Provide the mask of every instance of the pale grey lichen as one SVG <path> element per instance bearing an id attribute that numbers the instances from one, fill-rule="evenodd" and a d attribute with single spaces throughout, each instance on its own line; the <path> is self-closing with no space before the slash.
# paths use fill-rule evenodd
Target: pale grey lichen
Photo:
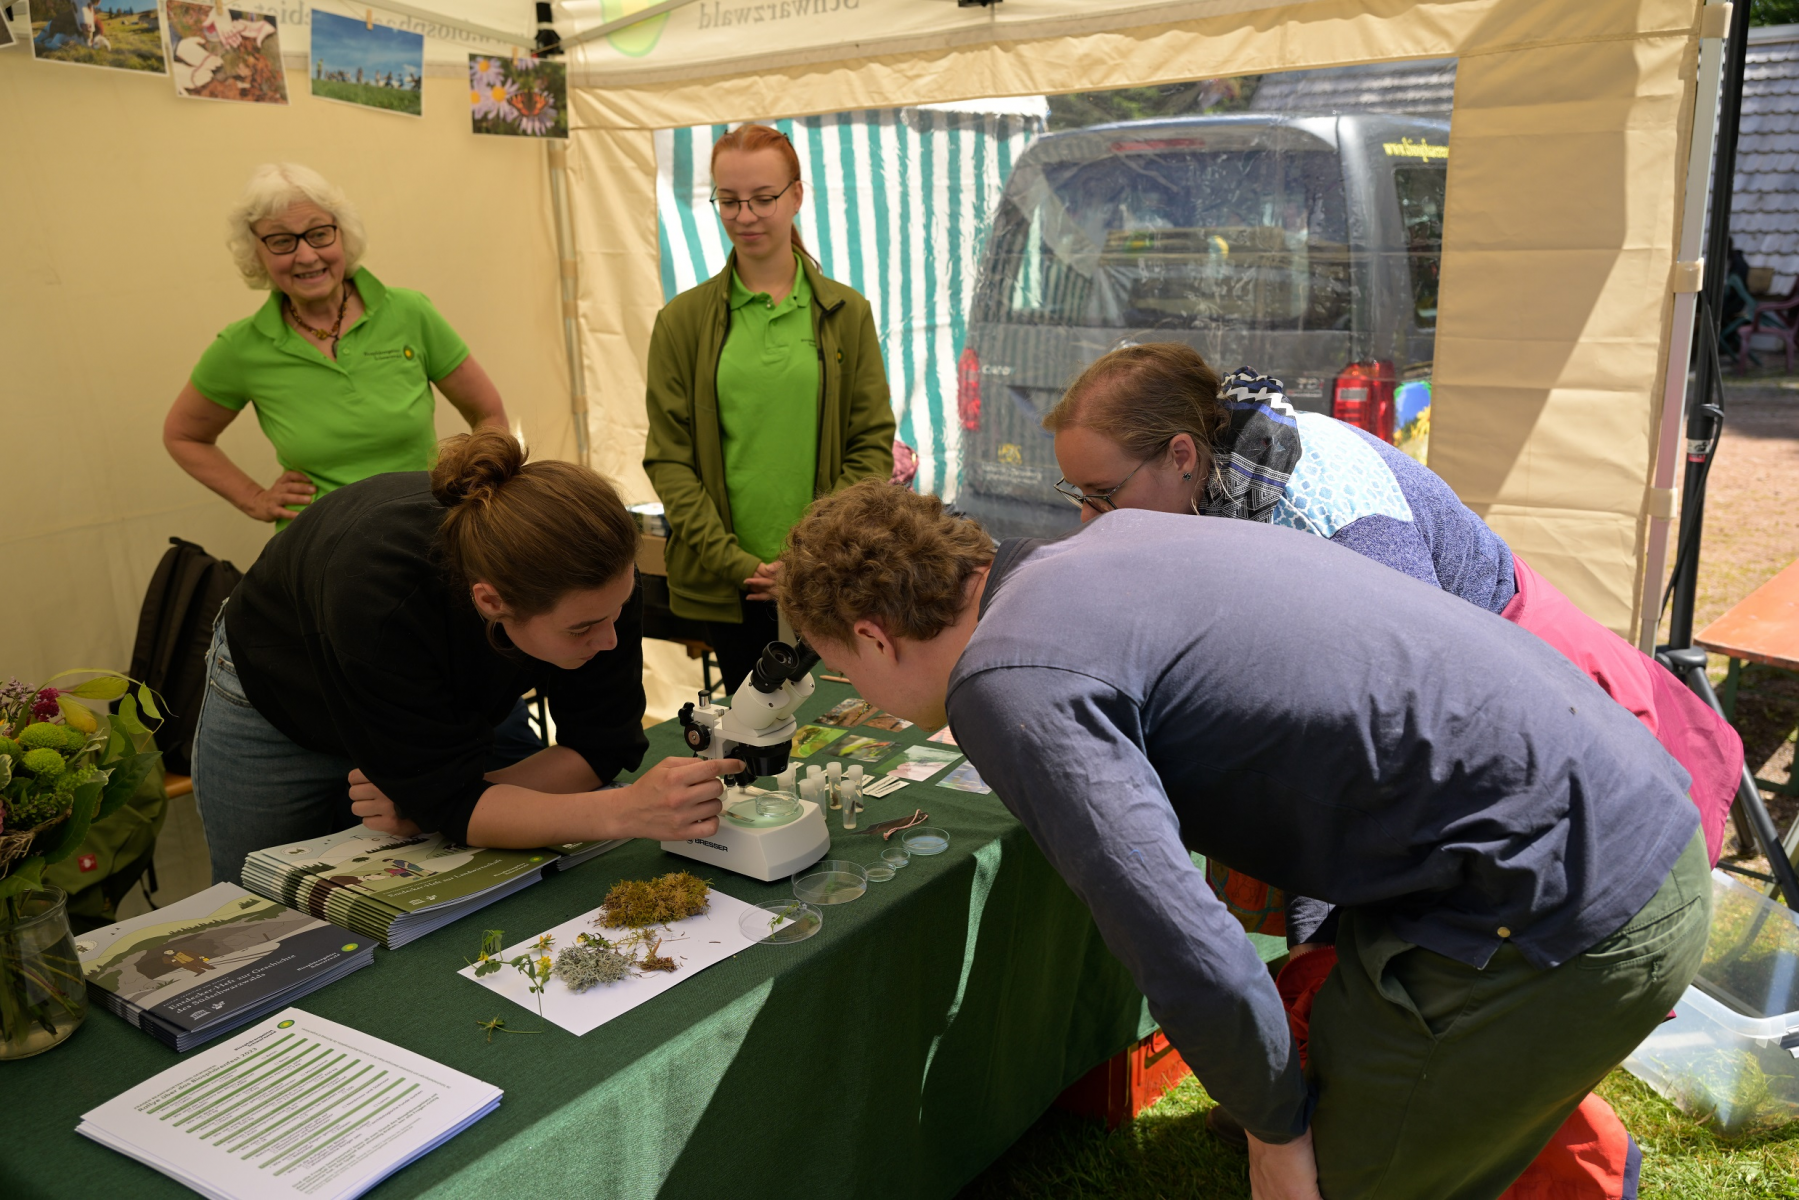
<path id="1" fill-rule="evenodd" d="M 582 992 L 598 984 L 609 984 L 627 977 L 632 967 L 632 960 L 614 951 L 600 938 L 560 950 L 554 965 L 554 976 L 565 983 L 571 991 Z"/>

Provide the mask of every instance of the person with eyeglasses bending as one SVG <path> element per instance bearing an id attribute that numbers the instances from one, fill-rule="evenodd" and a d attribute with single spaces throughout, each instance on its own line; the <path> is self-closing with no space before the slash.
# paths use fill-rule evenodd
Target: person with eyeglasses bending
<path id="1" fill-rule="evenodd" d="M 362 223 L 345 195 L 316 172 L 298 164 L 266 164 L 255 171 L 231 217 L 228 244 L 247 286 L 271 292 L 257 313 L 227 326 L 202 356 L 165 418 L 164 444 L 176 464 L 250 517 L 284 528 L 316 497 L 377 474 L 428 469 L 436 445 L 434 384 L 473 428 L 508 429 L 504 406 L 497 389 L 461 339 L 422 293 L 383 285 L 360 261 L 366 245 Z M 247 404 L 252 406 L 284 472 L 266 489 L 231 460 L 216 441 Z"/>
<path id="2" fill-rule="evenodd" d="M 1114 350 L 1091 364 L 1044 419 L 1064 475 L 1057 490 L 1081 507 L 1082 523 L 1121 508 L 1233 518 L 1311 533 L 1518 625 L 1551 645 L 1639 720 L 1688 775 L 1709 861 L 1715 865 L 1743 763 L 1742 742 L 1733 729 L 1660 665 L 1588 616 L 1524 561 L 1429 468 L 1364 431 L 1320 413 L 1298 412 L 1286 401 L 1280 381 L 1243 368 L 1221 380 L 1198 352 L 1184 343 L 1145 343 Z M 1337 935 L 1334 909 L 1320 901 L 1285 892 L 1212 856 L 1205 871 L 1212 890 L 1248 932 L 1286 936 L 1294 959 L 1283 991 L 1303 1010 L 1335 960 L 1327 951 Z M 1207 1127 L 1228 1140 L 1243 1140 L 1233 1116 L 1217 1107 L 1208 1114 Z M 1279 633 L 1289 595 L 1267 596 L 1270 629 Z M 1590 1096 L 1583 1106 L 1583 1120 L 1616 1123 L 1603 1102 Z M 1584 1126 L 1566 1135 L 1578 1142 Z"/>
<path id="3" fill-rule="evenodd" d="M 787 533 L 814 499 L 866 479 L 889 479 L 893 473 L 895 420 L 870 303 L 855 290 L 826 276 L 807 252 L 793 225 L 804 195 L 797 154 L 787 136 L 769 126 L 746 123 L 717 141 L 712 150 L 713 203 L 733 251 L 719 274 L 669 301 L 656 320 L 648 359 L 646 472 L 663 505 L 670 532 L 665 554 L 671 610 L 680 617 L 704 622 L 727 690 L 734 690 L 779 630 L 773 595 L 777 560 Z"/>

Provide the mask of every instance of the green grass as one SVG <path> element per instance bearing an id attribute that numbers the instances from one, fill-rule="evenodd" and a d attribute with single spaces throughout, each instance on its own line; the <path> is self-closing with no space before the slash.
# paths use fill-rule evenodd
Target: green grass
<path id="1" fill-rule="evenodd" d="M 1188 1077 L 1133 1123 L 1109 1134 L 1099 1123 L 1052 1109 L 960 1195 L 959 1200 L 1154 1200 L 1177 1196 L 1208 1200 L 1249 1200 L 1246 1156 L 1205 1133 L 1204 1113 L 1214 1105 L 1195 1078 Z M 1644 1152 L 1640 1196 L 1673 1200 L 1799 1200 L 1799 1123 L 1732 1142 L 1721 1140 L 1620 1069 L 1606 1079 L 1598 1091 L 1612 1104 Z"/>
<path id="2" fill-rule="evenodd" d="M 366 83 L 362 84 L 330 80 L 312 79 L 311 84 L 312 95 L 376 108 L 418 115 L 422 112 L 422 93 L 404 89 L 386 88 Z"/>

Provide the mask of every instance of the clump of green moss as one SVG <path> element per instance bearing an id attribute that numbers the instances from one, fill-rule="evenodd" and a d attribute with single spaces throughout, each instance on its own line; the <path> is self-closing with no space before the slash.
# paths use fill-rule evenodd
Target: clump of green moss
<path id="1" fill-rule="evenodd" d="M 604 911 L 600 924 L 610 928 L 641 928 L 672 923 L 705 912 L 709 904 L 709 885 L 687 871 L 663 875 L 651 881 L 621 881 L 610 890 L 602 903 Z"/>

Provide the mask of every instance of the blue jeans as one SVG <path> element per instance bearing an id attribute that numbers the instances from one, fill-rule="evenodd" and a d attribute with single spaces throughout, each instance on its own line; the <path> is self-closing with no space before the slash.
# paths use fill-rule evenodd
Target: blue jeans
<path id="1" fill-rule="evenodd" d="M 244 859 L 254 850 L 332 834 L 358 823 L 348 795 L 348 775 L 354 764 L 346 758 L 301 747 L 275 728 L 246 698 L 232 660 L 220 611 L 207 657 L 207 684 L 192 755 L 194 794 L 208 842 L 213 882 L 239 883 Z"/>

